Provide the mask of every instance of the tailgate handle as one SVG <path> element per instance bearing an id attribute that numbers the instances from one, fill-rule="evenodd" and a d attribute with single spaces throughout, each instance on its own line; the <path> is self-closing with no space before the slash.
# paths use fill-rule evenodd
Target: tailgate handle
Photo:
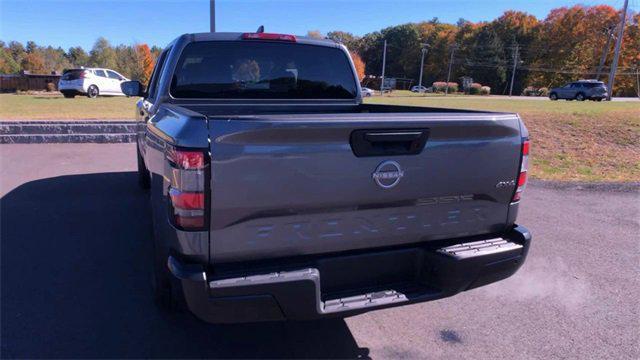
<path id="1" fill-rule="evenodd" d="M 356 130 L 351 133 L 350 140 L 350 144 L 354 153 L 357 157 L 380 156 L 407 155 L 415 155 L 421 153 L 426 143 L 429 133 L 429 129 L 383 129 L 379 130 Z"/>
<path id="2" fill-rule="evenodd" d="M 365 139 L 370 142 L 401 142 L 414 141 L 419 139 L 422 135 L 422 131 L 413 131 L 409 132 L 369 132 L 365 134 Z"/>

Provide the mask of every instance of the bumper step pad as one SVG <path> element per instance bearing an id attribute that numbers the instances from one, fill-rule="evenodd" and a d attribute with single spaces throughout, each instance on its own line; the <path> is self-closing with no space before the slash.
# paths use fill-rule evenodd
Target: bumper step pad
<path id="1" fill-rule="evenodd" d="M 438 249 L 437 252 L 457 259 L 464 259 L 511 251 L 517 249 L 523 249 L 522 245 L 507 240 L 503 238 L 496 238 L 479 241 L 459 244 L 458 244 Z"/>
<path id="2" fill-rule="evenodd" d="M 408 301 L 408 298 L 402 293 L 392 290 L 387 290 L 383 291 L 373 292 L 366 294 L 325 301 L 323 305 L 325 313 L 345 311 L 349 310 L 360 309 L 371 306 L 379 306 L 394 303 Z"/>

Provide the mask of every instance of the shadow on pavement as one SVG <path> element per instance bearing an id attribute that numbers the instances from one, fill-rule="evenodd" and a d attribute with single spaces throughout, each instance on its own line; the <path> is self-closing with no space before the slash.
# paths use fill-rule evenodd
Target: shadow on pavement
<path id="1" fill-rule="evenodd" d="M 150 260 L 150 220 L 145 193 L 137 189 L 135 173 L 104 173 L 57 177 L 27 183 L 10 192 L 0 200 L 1 222 L 1 302 L 2 358 L 82 357 L 137 358 L 153 357 L 296 358 L 351 358 L 368 356 L 368 349 L 359 347 L 343 320 L 301 323 L 279 323 L 217 326 L 201 322 L 189 314 L 166 314 L 155 307 L 151 295 L 149 276 Z"/>

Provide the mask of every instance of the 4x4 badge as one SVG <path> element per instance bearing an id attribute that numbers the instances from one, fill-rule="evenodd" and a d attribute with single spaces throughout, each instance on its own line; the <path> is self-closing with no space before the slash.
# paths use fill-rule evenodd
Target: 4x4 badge
<path id="1" fill-rule="evenodd" d="M 385 161 L 379 164 L 372 175 L 373 180 L 381 187 L 384 189 L 388 189 L 392 188 L 398 184 L 400 180 L 404 175 L 404 171 L 403 171 L 398 163 L 394 161 Z"/>

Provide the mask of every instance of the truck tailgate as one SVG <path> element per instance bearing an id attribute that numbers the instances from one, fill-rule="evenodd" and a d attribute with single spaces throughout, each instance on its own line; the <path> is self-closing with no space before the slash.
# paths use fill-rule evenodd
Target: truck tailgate
<path id="1" fill-rule="evenodd" d="M 208 118 L 211 144 L 211 187 L 210 260 L 216 263 L 242 261 L 390 246 L 503 231 L 519 168 L 521 139 L 518 115 L 482 113 L 436 113 L 364 114 L 304 114 L 248 116 L 217 116 Z M 426 135 L 426 145 L 416 151 L 398 154 L 396 143 L 417 133 Z M 371 141 L 381 133 L 383 138 L 374 151 L 356 154 L 350 140 L 359 133 Z"/>

